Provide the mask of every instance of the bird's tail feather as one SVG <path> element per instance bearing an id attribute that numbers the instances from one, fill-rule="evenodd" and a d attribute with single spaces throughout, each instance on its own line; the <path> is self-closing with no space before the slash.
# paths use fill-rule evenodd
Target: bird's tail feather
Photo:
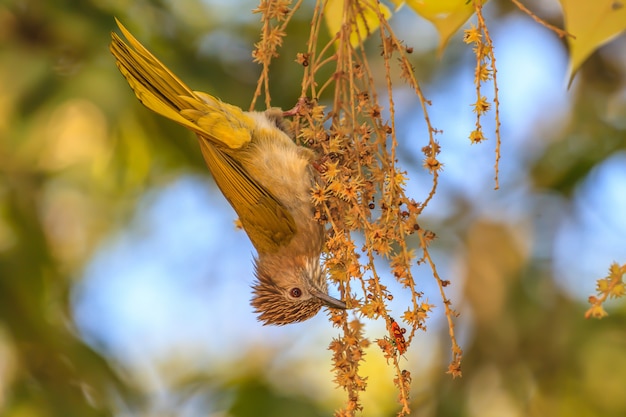
<path id="1" fill-rule="evenodd" d="M 250 132 L 255 122 L 239 108 L 222 102 L 209 94 L 193 91 L 149 51 L 116 19 L 117 24 L 130 45 L 126 44 L 114 31 L 109 49 L 114 56 L 118 67 L 139 100 L 149 109 L 180 124 L 213 143 L 233 149 L 239 148 L 251 141 Z"/>

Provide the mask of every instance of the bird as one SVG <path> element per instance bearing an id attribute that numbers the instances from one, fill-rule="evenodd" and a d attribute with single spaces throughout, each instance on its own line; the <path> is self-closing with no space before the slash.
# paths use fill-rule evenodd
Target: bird
<path id="1" fill-rule="evenodd" d="M 196 134 L 204 160 L 218 187 L 238 215 L 240 222 L 257 252 L 253 262 L 255 275 L 251 304 L 263 325 L 284 325 L 307 320 L 316 315 L 323 306 L 342 310 L 346 309 L 346 302 L 328 295 L 328 282 L 319 260 L 325 243 L 325 227 L 314 218 L 314 207 L 311 197 L 311 189 L 319 180 L 313 151 L 295 143 L 292 132 L 287 128 L 282 110 L 273 107 L 263 112 L 247 111 L 224 102 L 210 94 L 192 90 L 150 52 L 116 19 L 117 24 L 128 44 L 113 30 L 110 48 L 118 68 L 141 103 L 151 110 L 183 126 Z"/>

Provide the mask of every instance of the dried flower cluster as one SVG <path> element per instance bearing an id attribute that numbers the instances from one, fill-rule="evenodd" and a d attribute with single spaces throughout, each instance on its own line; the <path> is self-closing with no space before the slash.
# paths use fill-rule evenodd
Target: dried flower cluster
<path id="1" fill-rule="evenodd" d="M 496 142 L 495 151 L 494 177 L 495 189 L 499 189 L 499 163 L 501 156 L 501 140 L 500 131 L 499 102 L 496 62 L 493 45 L 482 11 L 486 0 L 472 0 L 477 20 L 477 24 L 464 31 L 464 42 L 473 45 L 473 50 L 476 57 L 476 64 L 474 78 L 476 90 L 476 101 L 472 104 L 473 110 L 476 115 L 475 128 L 469 135 L 470 143 L 480 143 L 486 140 L 481 122 L 481 117 L 491 110 L 491 103 L 482 92 L 483 83 L 491 81 L 493 86 L 493 98 Z M 555 32 L 559 37 L 572 36 L 572 35 L 542 20 L 517 0 L 511 0 L 522 12 L 527 14 L 538 23 Z"/>
<path id="2" fill-rule="evenodd" d="M 613 263 L 609 269 L 609 274 L 604 278 L 598 280 L 596 289 L 598 296 L 590 296 L 588 300 L 591 306 L 585 313 L 585 318 L 589 318 L 591 317 L 600 319 L 608 315 L 603 307 L 603 303 L 609 298 L 618 298 L 626 296 L 626 287 L 623 279 L 626 274 L 626 264 L 620 266 L 619 264 Z"/>
<path id="3" fill-rule="evenodd" d="M 395 384 L 398 388 L 402 416 L 409 413 L 410 371 L 400 369 L 398 360 L 407 350 L 418 329 L 426 330 L 426 320 L 434 305 L 424 301 L 411 269 L 416 265 L 426 263 L 439 285 L 444 309 L 448 318 L 452 349 L 451 374 L 459 375 L 462 352 L 455 339 L 453 321 L 455 313 L 444 291 L 449 282 L 441 279 L 427 249 L 435 234 L 420 227 L 417 219 L 435 193 L 442 164 L 437 159 L 441 148 L 434 138 L 437 131 L 430 124 L 427 101 L 423 96 L 407 57 L 411 50 L 396 39 L 376 1 L 343 1 L 341 29 L 327 45 L 318 45 L 319 34 L 323 27 L 324 2 L 318 0 L 313 16 L 307 49 L 294 57 L 304 70 L 301 98 L 292 126 L 302 144 L 315 150 L 320 157 L 316 164 L 321 180 L 312 192 L 317 220 L 328 225 L 325 264 L 331 280 L 338 285 L 355 318 L 349 320 L 346 312 L 331 312 L 331 322 L 343 332 L 330 345 L 334 360 L 335 382 L 348 392 L 345 409 L 337 411 L 336 416 L 350 416 L 361 410 L 360 393 L 366 389 L 367 380 L 359 374 L 359 367 L 364 359 L 364 349 L 371 344 L 363 331 L 362 318 L 385 320 L 390 333 L 376 340 L 385 357 L 392 362 L 396 372 Z M 405 195 L 407 176 L 397 165 L 393 94 L 391 67 L 398 62 L 402 78 L 417 94 L 428 129 L 425 138 L 423 167 L 432 175 L 432 189 L 420 202 Z M 282 38 L 286 24 L 302 2 L 290 6 L 289 1 L 262 1 L 257 11 L 262 13 L 263 33 L 254 56 L 264 67 L 255 98 L 264 93 L 269 106 L 267 85 L 269 65 Z M 385 110 L 380 102 L 363 42 L 371 33 L 366 15 L 376 17 L 380 23 L 378 33 L 388 98 Z M 384 281 L 395 278 L 411 295 L 411 303 L 402 316 L 402 325 L 389 316 L 388 303 L 393 297 Z M 393 277 L 381 277 L 374 263 L 376 258 L 389 262 Z M 332 74 L 328 79 L 318 80 L 320 68 L 333 66 Z M 318 98 L 332 96 L 332 107 L 319 105 Z M 383 120 L 383 109 L 389 113 L 389 121 Z M 363 245 L 355 243 L 356 236 L 362 236 Z"/>
<path id="4" fill-rule="evenodd" d="M 495 109 L 495 116 L 496 152 L 494 171 L 495 190 L 499 188 L 499 170 L 500 150 L 501 140 L 500 135 L 499 102 L 498 94 L 496 61 L 491 38 L 482 14 L 483 0 L 473 1 L 477 18 L 478 26 L 472 24 L 470 28 L 464 31 L 464 42 L 473 45 L 473 50 L 476 57 L 476 65 L 475 69 L 474 80 L 476 91 L 476 101 L 472 104 L 473 110 L 476 115 L 475 128 L 469 135 L 470 143 L 480 143 L 486 140 L 481 122 L 481 117 L 491 109 L 491 102 L 482 93 L 482 87 L 485 82 L 491 81 L 493 85 L 493 102 Z"/>
<path id="5" fill-rule="evenodd" d="M 444 291 L 451 282 L 440 277 L 428 249 L 436 234 L 419 226 L 419 216 L 435 194 L 442 165 L 438 158 L 441 149 L 434 137 L 440 132 L 431 125 L 428 112 L 429 102 L 423 95 L 407 56 L 413 51 L 396 38 L 386 19 L 389 12 L 375 0 L 317 0 L 311 21 L 311 28 L 307 48 L 296 55 L 295 60 L 303 69 L 300 101 L 293 111 L 295 117 L 292 126 L 302 144 L 315 150 L 320 157 L 315 163 L 321 182 L 311 191 L 318 221 L 328 226 L 325 264 L 331 280 L 338 286 L 352 313 L 330 311 L 330 321 L 343 332 L 330 345 L 334 362 L 335 382 L 348 393 L 345 408 L 336 411 L 336 416 L 352 416 L 361 409 L 360 393 L 366 389 L 367 380 L 359 374 L 359 367 L 364 359 L 364 349 L 371 344 L 363 330 L 363 318 L 385 320 L 388 333 L 376 339 L 377 345 L 396 371 L 394 383 L 398 389 L 401 415 L 410 414 L 410 372 L 400 368 L 399 358 L 406 354 L 417 330 L 426 330 L 426 320 L 435 306 L 424 300 L 411 270 L 417 265 L 427 264 L 439 287 L 441 300 L 448 322 L 452 356 L 448 372 L 459 377 L 462 351 L 456 342 L 453 319 L 457 315 Z M 422 149 L 424 169 L 433 177 L 430 192 L 418 201 L 406 195 L 407 174 L 397 164 L 396 152 L 397 146 L 392 69 L 395 65 L 400 72 L 400 77 L 416 93 L 427 128 Z M 475 129 L 468 135 L 473 144 L 486 140 L 480 117 L 495 108 L 495 188 L 499 188 L 500 128 L 496 63 L 493 46 L 482 12 L 484 0 L 472 0 L 478 22 L 465 31 L 464 42 L 472 45 L 476 58 L 475 76 L 476 100 L 472 105 L 476 118 Z M 285 37 L 285 28 L 304 0 L 262 0 L 255 12 L 261 14 L 263 30 L 253 56 L 263 67 L 251 107 L 262 94 L 266 104 L 269 108 L 269 67 Z M 384 283 L 394 278 L 410 293 L 411 302 L 398 322 L 389 315 L 388 303 L 394 296 Z M 623 265 L 619 282 L 609 277 L 599 290 L 603 297 L 590 299 L 593 304 L 590 315 L 602 315 L 601 302 L 623 290 Z M 332 18 L 339 29 L 327 44 L 319 42 L 327 7 L 332 7 Z M 386 103 L 381 103 L 375 86 L 372 69 L 374 65 L 382 66 L 386 91 Z M 379 43 L 382 60 L 377 64 L 365 54 L 364 41 L 375 37 Z M 562 36 L 569 34 L 542 21 L 516 0 L 511 1 L 537 21 Z M 380 276 L 374 260 L 387 261 L 393 277 Z M 490 102 L 482 92 L 482 85 L 490 80 L 493 86 L 493 98 Z M 332 75 L 322 80 L 320 69 L 330 67 Z M 322 107 L 320 99 L 329 104 Z"/>

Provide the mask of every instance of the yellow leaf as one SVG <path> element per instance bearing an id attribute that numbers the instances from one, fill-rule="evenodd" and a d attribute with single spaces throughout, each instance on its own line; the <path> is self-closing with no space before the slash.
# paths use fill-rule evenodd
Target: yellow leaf
<path id="1" fill-rule="evenodd" d="M 560 0 L 563 8 L 565 19 L 565 29 L 577 39 L 567 38 L 570 49 L 570 55 L 569 76 L 570 84 L 573 77 L 584 61 L 599 47 L 613 39 L 626 29 L 626 0 Z"/>
<path id="2" fill-rule="evenodd" d="M 349 1 L 348 6 L 352 8 L 354 19 L 350 36 L 350 43 L 352 47 L 358 47 L 358 45 L 376 30 L 380 26 L 379 12 L 385 19 L 389 19 L 392 13 L 385 5 L 379 3 L 375 0 L 361 0 L 359 1 Z M 333 37 L 341 31 L 344 21 L 349 21 L 349 16 L 344 16 L 344 13 L 346 0 L 328 0 L 324 10 L 324 18 L 331 37 Z"/>
<path id="3" fill-rule="evenodd" d="M 438 53 L 441 54 L 451 37 L 474 13 L 474 7 L 472 1 L 462 0 L 407 0 L 406 4 L 421 16 L 430 21 L 436 28 L 439 34 L 440 38 Z"/>

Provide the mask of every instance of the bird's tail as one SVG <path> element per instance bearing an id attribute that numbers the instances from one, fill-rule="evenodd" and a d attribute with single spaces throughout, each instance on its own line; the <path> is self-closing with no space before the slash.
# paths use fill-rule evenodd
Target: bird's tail
<path id="1" fill-rule="evenodd" d="M 116 19 L 118 26 L 130 45 L 126 44 L 117 34 L 113 32 L 110 50 L 115 57 L 117 66 L 135 93 L 140 102 L 153 111 L 180 124 L 213 143 L 233 149 L 238 149 L 251 140 L 250 133 L 255 122 L 239 108 L 222 102 L 209 94 L 193 91 L 150 52 Z"/>

